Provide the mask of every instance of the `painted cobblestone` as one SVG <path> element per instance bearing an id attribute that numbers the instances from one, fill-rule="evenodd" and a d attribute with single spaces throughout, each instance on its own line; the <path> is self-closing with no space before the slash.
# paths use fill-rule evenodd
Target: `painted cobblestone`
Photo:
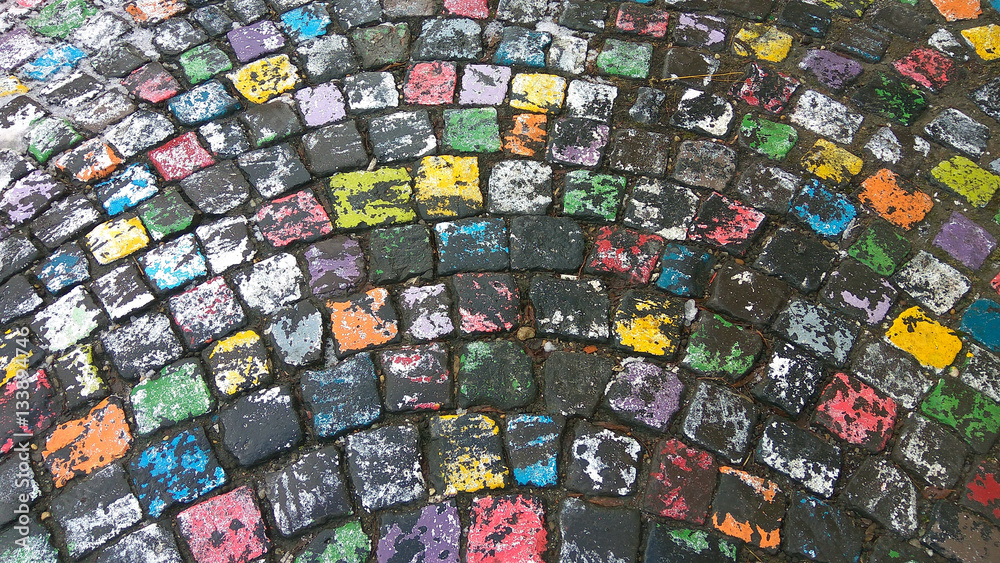
<path id="1" fill-rule="evenodd" d="M 997 6 L 972 0 L 755 0 L 600 2 L 521 0 L 192 1 L 12 0 L 0 20 L 0 540 L 0 561 L 573 561 L 994 560 L 1000 536 L 1000 474 L 995 463 L 1000 418 L 997 211 L 1000 92 Z"/>

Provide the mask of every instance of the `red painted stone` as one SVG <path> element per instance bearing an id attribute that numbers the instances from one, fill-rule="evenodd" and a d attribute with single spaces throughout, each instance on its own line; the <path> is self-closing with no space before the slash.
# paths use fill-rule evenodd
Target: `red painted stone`
<path id="1" fill-rule="evenodd" d="M 450 14 L 472 18 L 486 18 L 489 13 L 488 5 L 486 0 L 444 0 L 444 8 Z"/>
<path id="2" fill-rule="evenodd" d="M 1000 293 L 1000 273 L 998 273 L 991 281 L 990 283 L 991 287 L 999 293 Z"/>
<path id="3" fill-rule="evenodd" d="M 440 105 L 449 104 L 453 102 L 457 78 L 457 72 L 455 63 L 443 61 L 412 63 L 406 76 L 403 88 L 404 99 L 406 103 L 424 105 Z"/>
<path id="4" fill-rule="evenodd" d="M 171 140 L 157 148 L 149 151 L 148 156 L 162 177 L 169 181 L 182 179 L 196 171 L 216 163 L 211 154 L 200 145 L 195 132 L 188 132 Z"/>
<path id="5" fill-rule="evenodd" d="M 930 48 L 917 48 L 905 57 L 894 62 L 893 65 L 900 74 L 933 91 L 938 90 L 946 85 L 951 79 L 951 75 L 954 65 L 952 60 L 937 50 Z"/>
<path id="6" fill-rule="evenodd" d="M 268 552 L 269 544 L 264 525 L 251 488 L 244 486 L 195 505 L 181 512 L 177 517 L 181 534 L 187 542 L 193 556 L 198 563 L 247 563 Z"/>
<path id="7" fill-rule="evenodd" d="M 547 535 L 544 523 L 544 508 L 541 500 L 531 496 L 517 495 L 500 497 L 486 496 L 473 499 L 470 509 L 471 515 L 471 523 L 468 532 L 468 550 L 466 560 L 470 563 L 541 563 L 547 547 Z"/>
<path id="8" fill-rule="evenodd" d="M 600 228 L 585 268 L 586 273 L 615 275 L 626 279 L 631 283 L 644 284 L 648 283 L 665 241 L 659 235 L 644 234 L 636 230 L 618 227 L 605 226 Z"/>
<path id="9" fill-rule="evenodd" d="M 979 463 L 972 472 L 962 491 L 961 504 L 987 517 L 995 524 L 1000 524 L 1000 467 L 996 463 L 984 460 Z"/>
<path id="10" fill-rule="evenodd" d="M 822 392 L 814 417 L 814 421 L 845 441 L 861 446 L 873 452 L 882 451 L 891 435 L 896 418 L 897 406 L 892 398 L 885 396 L 866 384 L 843 373 L 838 373 Z"/>
<path id="11" fill-rule="evenodd" d="M 31 435 L 39 433 L 49 427 L 58 414 L 58 398 L 48 376 L 44 370 L 38 369 L 32 374 L 24 364 L 18 364 L 16 359 L 11 365 L 17 367 L 23 366 L 25 370 L 12 378 L 0 388 L 0 454 L 7 453 L 17 444 L 30 439 Z"/>
<path id="12" fill-rule="evenodd" d="M 677 439 L 663 439 L 655 445 L 653 464 L 647 483 L 642 507 L 645 512 L 658 516 L 688 521 L 697 524 L 703 524 L 710 505 L 712 491 L 714 490 L 718 467 L 713 456 L 709 453 L 699 449 L 687 446 Z"/>
<path id="13" fill-rule="evenodd" d="M 742 255 L 759 232 L 766 218 L 766 214 L 722 195 L 714 191 L 711 196 L 703 203 L 688 232 L 688 239 L 717 246 L 734 254 Z"/>

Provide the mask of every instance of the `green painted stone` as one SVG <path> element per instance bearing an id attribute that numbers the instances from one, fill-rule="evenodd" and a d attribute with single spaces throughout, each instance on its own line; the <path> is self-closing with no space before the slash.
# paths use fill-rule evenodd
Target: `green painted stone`
<path id="1" fill-rule="evenodd" d="M 170 235 L 187 229 L 193 223 L 196 213 L 179 194 L 176 190 L 170 190 L 143 203 L 139 210 L 139 216 L 144 226 L 154 240 L 161 240 Z"/>
<path id="2" fill-rule="evenodd" d="M 371 551 L 371 543 L 358 521 L 350 521 L 337 528 L 320 532 L 314 540 L 295 558 L 295 563 L 365 563 Z"/>
<path id="3" fill-rule="evenodd" d="M 357 171 L 337 174 L 330 178 L 330 203 L 336 215 L 334 223 L 337 228 L 347 229 L 364 228 L 411 222 L 417 217 L 411 205 L 412 190 L 410 185 L 411 179 L 405 168 L 383 168 L 373 171 Z"/>
<path id="4" fill-rule="evenodd" d="M 581 219 L 606 222 L 614 222 L 626 187 L 626 179 L 621 176 L 597 173 L 584 170 L 575 170 L 566 174 L 563 201 L 563 214 Z"/>
<path id="5" fill-rule="evenodd" d="M 979 454 L 987 452 L 995 441 L 1000 428 L 1000 405 L 985 395 L 955 378 L 945 377 L 938 382 L 921 404 L 921 413 L 954 429 Z"/>
<path id="6" fill-rule="evenodd" d="M 748 113 L 743 118 L 740 129 L 740 140 L 743 145 L 774 160 L 779 160 L 785 157 L 798 140 L 797 131 L 791 126 L 755 117 Z"/>
<path id="7" fill-rule="evenodd" d="M 503 410 L 525 406 L 533 400 L 537 392 L 537 388 L 533 381 L 531 361 L 520 345 L 510 341 L 501 340 L 488 342 L 478 341 L 466 343 L 461 350 L 458 375 L 459 390 L 458 395 L 459 406 L 466 408 L 475 405 L 487 405 Z"/>
<path id="8" fill-rule="evenodd" d="M 38 162 L 43 164 L 52 156 L 72 147 L 80 142 L 84 137 L 76 131 L 70 122 L 63 118 L 49 117 L 39 119 L 33 122 L 27 134 L 28 151 Z"/>
<path id="9" fill-rule="evenodd" d="M 969 203 L 977 207 L 983 207 L 987 205 L 1000 186 L 1000 177 L 985 170 L 964 156 L 955 156 L 939 163 L 929 172 L 932 183 L 951 190 L 965 198 Z"/>
<path id="10" fill-rule="evenodd" d="M 899 80 L 883 73 L 878 71 L 877 76 L 856 92 L 852 99 L 861 109 L 881 114 L 906 126 L 910 126 L 927 107 L 928 102 L 925 96 L 918 88 L 905 84 Z"/>
<path id="11" fill-rule="evenodd" d="M 443 139 L 446 146 L 451 149 L 458 152 L 498 152 L 500 148 L 500 135 L 496 108 L 477 108 L 450 110 L 444 110 L 445 131 Z"/>
<path id="12" fill-rule="evenodd" d="M 849 255 L 882 276 L 890 276 L 902 264 L 910 249 L 910 243 L 902 236 L 897 233 L 888 223 L 880 221 L 874 223 L 864 230 L 855 242 L 848 250 Z"/>
<path id="13" fill-rule="evenodd" d="M 700 321 L 692 332 L 688 341 L 687 350 L 681 365 L 697 373 L 722 376 L 731 381 L 736 381 L 743 377 L 753 366 L 764 347 L 764 342 L 760 335 L 754 331 L 740 327 L 715 314 L 707 315 L 703 313 Z"/>
<path id="14" fill-rule="evenodd" d="M 646 43 L 635 43 L 611 39 L 607 39 L 601 52 L 596 59 L 597 68 L 603 73 L 633 78 L 645 78 L 649 77 L 649 71 L 653 50 L 652 44 Z"/>
<path id="15" fill-rule="evenodd" d="M 37 16 L 28 20 L 26 25 L 42 35 L 62 39 L 83 25 L 87 18 L 97 13 L 99 10 L 84 0 L 59 0 L 42 8 Z"/>
<path id="16" fill-rule="evenodd" d="M 159 376 L 142 381 L 130 392 L 138 433 L 144 435 L 211 411 L 213 401 L 203 376 L 203 372 L 197 360 L 184 360 L 161 369 Z"/>
<path id="17" fill-rule="evenodd" d="M 180 55 L 178 59 L 185 75 L 193 85 L 209 79 L 218 74 L 232 69 L 232 62 L 225 53 L 213 44 L 209 43 L 192 48 Z"/>

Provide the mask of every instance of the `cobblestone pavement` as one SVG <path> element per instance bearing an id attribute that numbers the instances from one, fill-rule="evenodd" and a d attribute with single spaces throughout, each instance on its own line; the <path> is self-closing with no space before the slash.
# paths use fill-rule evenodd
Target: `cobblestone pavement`
<path id="1" fill-rule="evenodd" d="M 566 0 L 224 0 L 6 0 L 0 26 L 0 563 L 75 561 L 143 563 L 489 562 L 1000 561 L 1000 282 L 998 189 L 1000 185 L 1000 19 L 992 0 L 649 0 L 637 3 Z"/>

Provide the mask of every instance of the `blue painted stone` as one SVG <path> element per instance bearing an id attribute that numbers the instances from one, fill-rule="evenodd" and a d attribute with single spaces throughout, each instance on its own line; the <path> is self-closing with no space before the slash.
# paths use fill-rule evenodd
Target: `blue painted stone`
<path id="1" fill-rule="evenodd" d="M 26 64 L 19 71 L 22 76 L 29 79 L 41 81 L 47 81 L 64 70 L 72 70 L 80 60 L 86 56 L 85 52 L 69 44 L 62 44 L 51 48 L 33 61 Z"/>
<path id="2" fill-rule="evenodd" d="M 229 94 L 222 83 L 216 80 L 212 80 L 198 86 L 187 92 L 173 97 L 168 103 L 168 107 L 178 120 L 186 125 L 193 125 L 217 119 L 240 107 L 237 99 Z"/>
<path id="3" fill-rule="evenodd" d="M 435 225 L 435 232 L 438 251 L 438 275 L 444 275 L 464 271 L 495 271 L 504 270 L 509 267 L 508 230 L 502 217 L 494 219 L 467 219 L 450 222 L 443 222 Z"/>
<path id="4" fill-rule="evenodd" d="M 309 4 L 284 13 L 281 17 L 284 29 L 287 35 L 297 42 L 303 41 L 324 35 L 331 21 L 325 8 L 319 4 Z"/>
<path id="5" fill-rule="evenodd" d="M 519 27 L 508 27 L 503 30 L 501 40 L 494 57 L 494 62 L 503 65 L 519 65 L 540 68 L 545 66 L 546 62 L 545 50 L 551 42 L 551 35 L 544 32 L 537 32 Z"/>
<path id="6" fill-rule="evenodd" d="M 561 431 L 561 424 L 555 421 L 552 416 L 523 414 L 511 417 L 508 421 L 506 432 L 506 446 L 515 479 L 519 485 L 544 487 L 556 485 L 558 477 L 557 468 L 557 460 L 559 452 L 559 438 Z"/>
<path id="7" fill-rule="evenodd" d="M 139 203 L 157 194 L 156 178 L 146 164 L 137 163 L 129 166 L 123 171 L 105 182 L 95 185 L 95 191 L 104 208 L 110 216 L 116 215 L 139 204 Z"/>
<path id="8" fill-rule="evenodd" d="M 329 437 L 369 425 L 379 418 L 381 411 L 375 368 L 369 354 L 363 353 L 351 357 L 331 367 L 321 370 L 303 372 L 301 382 L 303 399 L 312 417 L 315 433 L 321 437 Z"/>
<path id="9" fill-rule="evenodd" d="M 656 286 L 677 296 L 690 297 L 700 297 L 704 295 L 715 259 L 712 254 L 697 247 L 681 244 L 667 244 L 664 249 L 661 259 L 661 274 L 657 282 Z"/>
<path id="10" fill-rule="evenodd" d="M 44 262 L 38 274 L 39 278 L 45 285 L 47 290 L 55 295 L 72 286 L 90 279 L 89 264 L 85 253 L 74 243 L 60 248 L 50 256 L 48 260 Z"/>
<path id="11" fill-rule="evenodd" d="M 806 183 L 791 203 L 790 212 L 793 217 L 797 218 L 803 222 L 819 235 L 829 238 L 839 237 L 847 228 L 857 215 L 856 207 L 843 195 L 830 190 L 815 178 Z"/>
<path id="12" fill-rule="evenodd" d="M 159 292 L 177 288 L 199 278 L 207 276 L 207 263 L 195 240 L 195 235 L 190 233 L 147 252 L 141 260 L 146 275 Z"/>
<path id="13" fill-rule="evenodd" d="M 969 306 L 964 313 L 961 322 L 960 329 L 995 353 L 1000 353 L 1000 304 L 994 301 L 986 299 L 978 299 Z"/>
<path id="14" fill-rule="evenodd" d="M 150 517 L 157 518 L 168 508 L 178 503 L 189 503 L 223 485 L 227 479 L 224 469 L 219 464 L 204 432 L 199 426 L 190 430 L 181 432 L 171 439 L 154 443 L 133 460 L 130 466 L 130 474 L 141 505 Z"/>

